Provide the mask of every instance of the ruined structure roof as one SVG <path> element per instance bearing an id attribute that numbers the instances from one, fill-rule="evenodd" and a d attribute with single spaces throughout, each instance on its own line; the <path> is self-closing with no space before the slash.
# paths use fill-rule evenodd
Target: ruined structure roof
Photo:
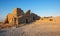
<path id="1" fill-rule="evenodd" d="M 32 10 L 28 10 L 27 9 L 26 14 L 30 14 L 30 11 Z"/>
<path id="2" fill-rule="evenodd" d="M 22 11 L 21 8 L 14 8 L 13 13 L 16 14 L 23 13 L 23 9 Z"/>

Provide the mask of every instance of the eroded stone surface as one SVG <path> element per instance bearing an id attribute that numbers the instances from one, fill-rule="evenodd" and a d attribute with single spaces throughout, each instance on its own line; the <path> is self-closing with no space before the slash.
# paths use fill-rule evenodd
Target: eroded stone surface
<path id="1" fill-rule="evenodd" d="M 26 13 L 22 12 L 24 11 L 19 8 L 15 8 L 13 11 L 13 13 L 8 14 L 4 22 L 4 23 L 8 23 L 9 24 L 18 26 L 18 24 L 25 23 L 29 23 L 38 19 L 40 19 L 40 17 L 33 13 L 29 13 L 32 11 L 28 10 L 27 9 Z"/>

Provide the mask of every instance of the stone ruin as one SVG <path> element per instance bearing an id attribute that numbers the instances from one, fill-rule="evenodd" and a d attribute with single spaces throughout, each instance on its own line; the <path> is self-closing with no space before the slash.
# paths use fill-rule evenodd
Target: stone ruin
<path id="1" fill-rule="evenodd" d="M 28 10 L 27 9 L 26 13 L 22 12 L 24 11 L 19 8 L 15 8 L 12 13 L 8 14 L 3 23 L 6 24 L 7 23 L 13 25 L 17 25 L 18 26 L 20 24 L 25 23 L 29 23 L 34 21 L 40 19 L 40 17 L 33 13 L 29 13 L 32 11 Z"/>

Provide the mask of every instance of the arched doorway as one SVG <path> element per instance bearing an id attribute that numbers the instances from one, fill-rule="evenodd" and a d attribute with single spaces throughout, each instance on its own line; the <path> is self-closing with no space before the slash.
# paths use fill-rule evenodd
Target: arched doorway
<path id="1" fill-rule="evenodd" d="M 28 20 L 29 19 L 26 19 L 26 23 L 29 23 Z"/>
<path id="2" fill-rule="evenodd" d="M 35 17 L 33 17 L 33 20 L 35 20 Z"/>

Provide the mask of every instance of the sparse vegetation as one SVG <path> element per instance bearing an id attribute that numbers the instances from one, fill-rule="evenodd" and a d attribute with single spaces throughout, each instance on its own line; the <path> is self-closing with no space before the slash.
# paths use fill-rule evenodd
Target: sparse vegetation
<path id="1" fill-rule="evenodd" d="M 53 21 L 53 19 L 48 19 L 51 21 Z"/>
<path id="2" fill-rule="evenodd" d="M 43 18 L 40 19 L 43 20 Z"/>

